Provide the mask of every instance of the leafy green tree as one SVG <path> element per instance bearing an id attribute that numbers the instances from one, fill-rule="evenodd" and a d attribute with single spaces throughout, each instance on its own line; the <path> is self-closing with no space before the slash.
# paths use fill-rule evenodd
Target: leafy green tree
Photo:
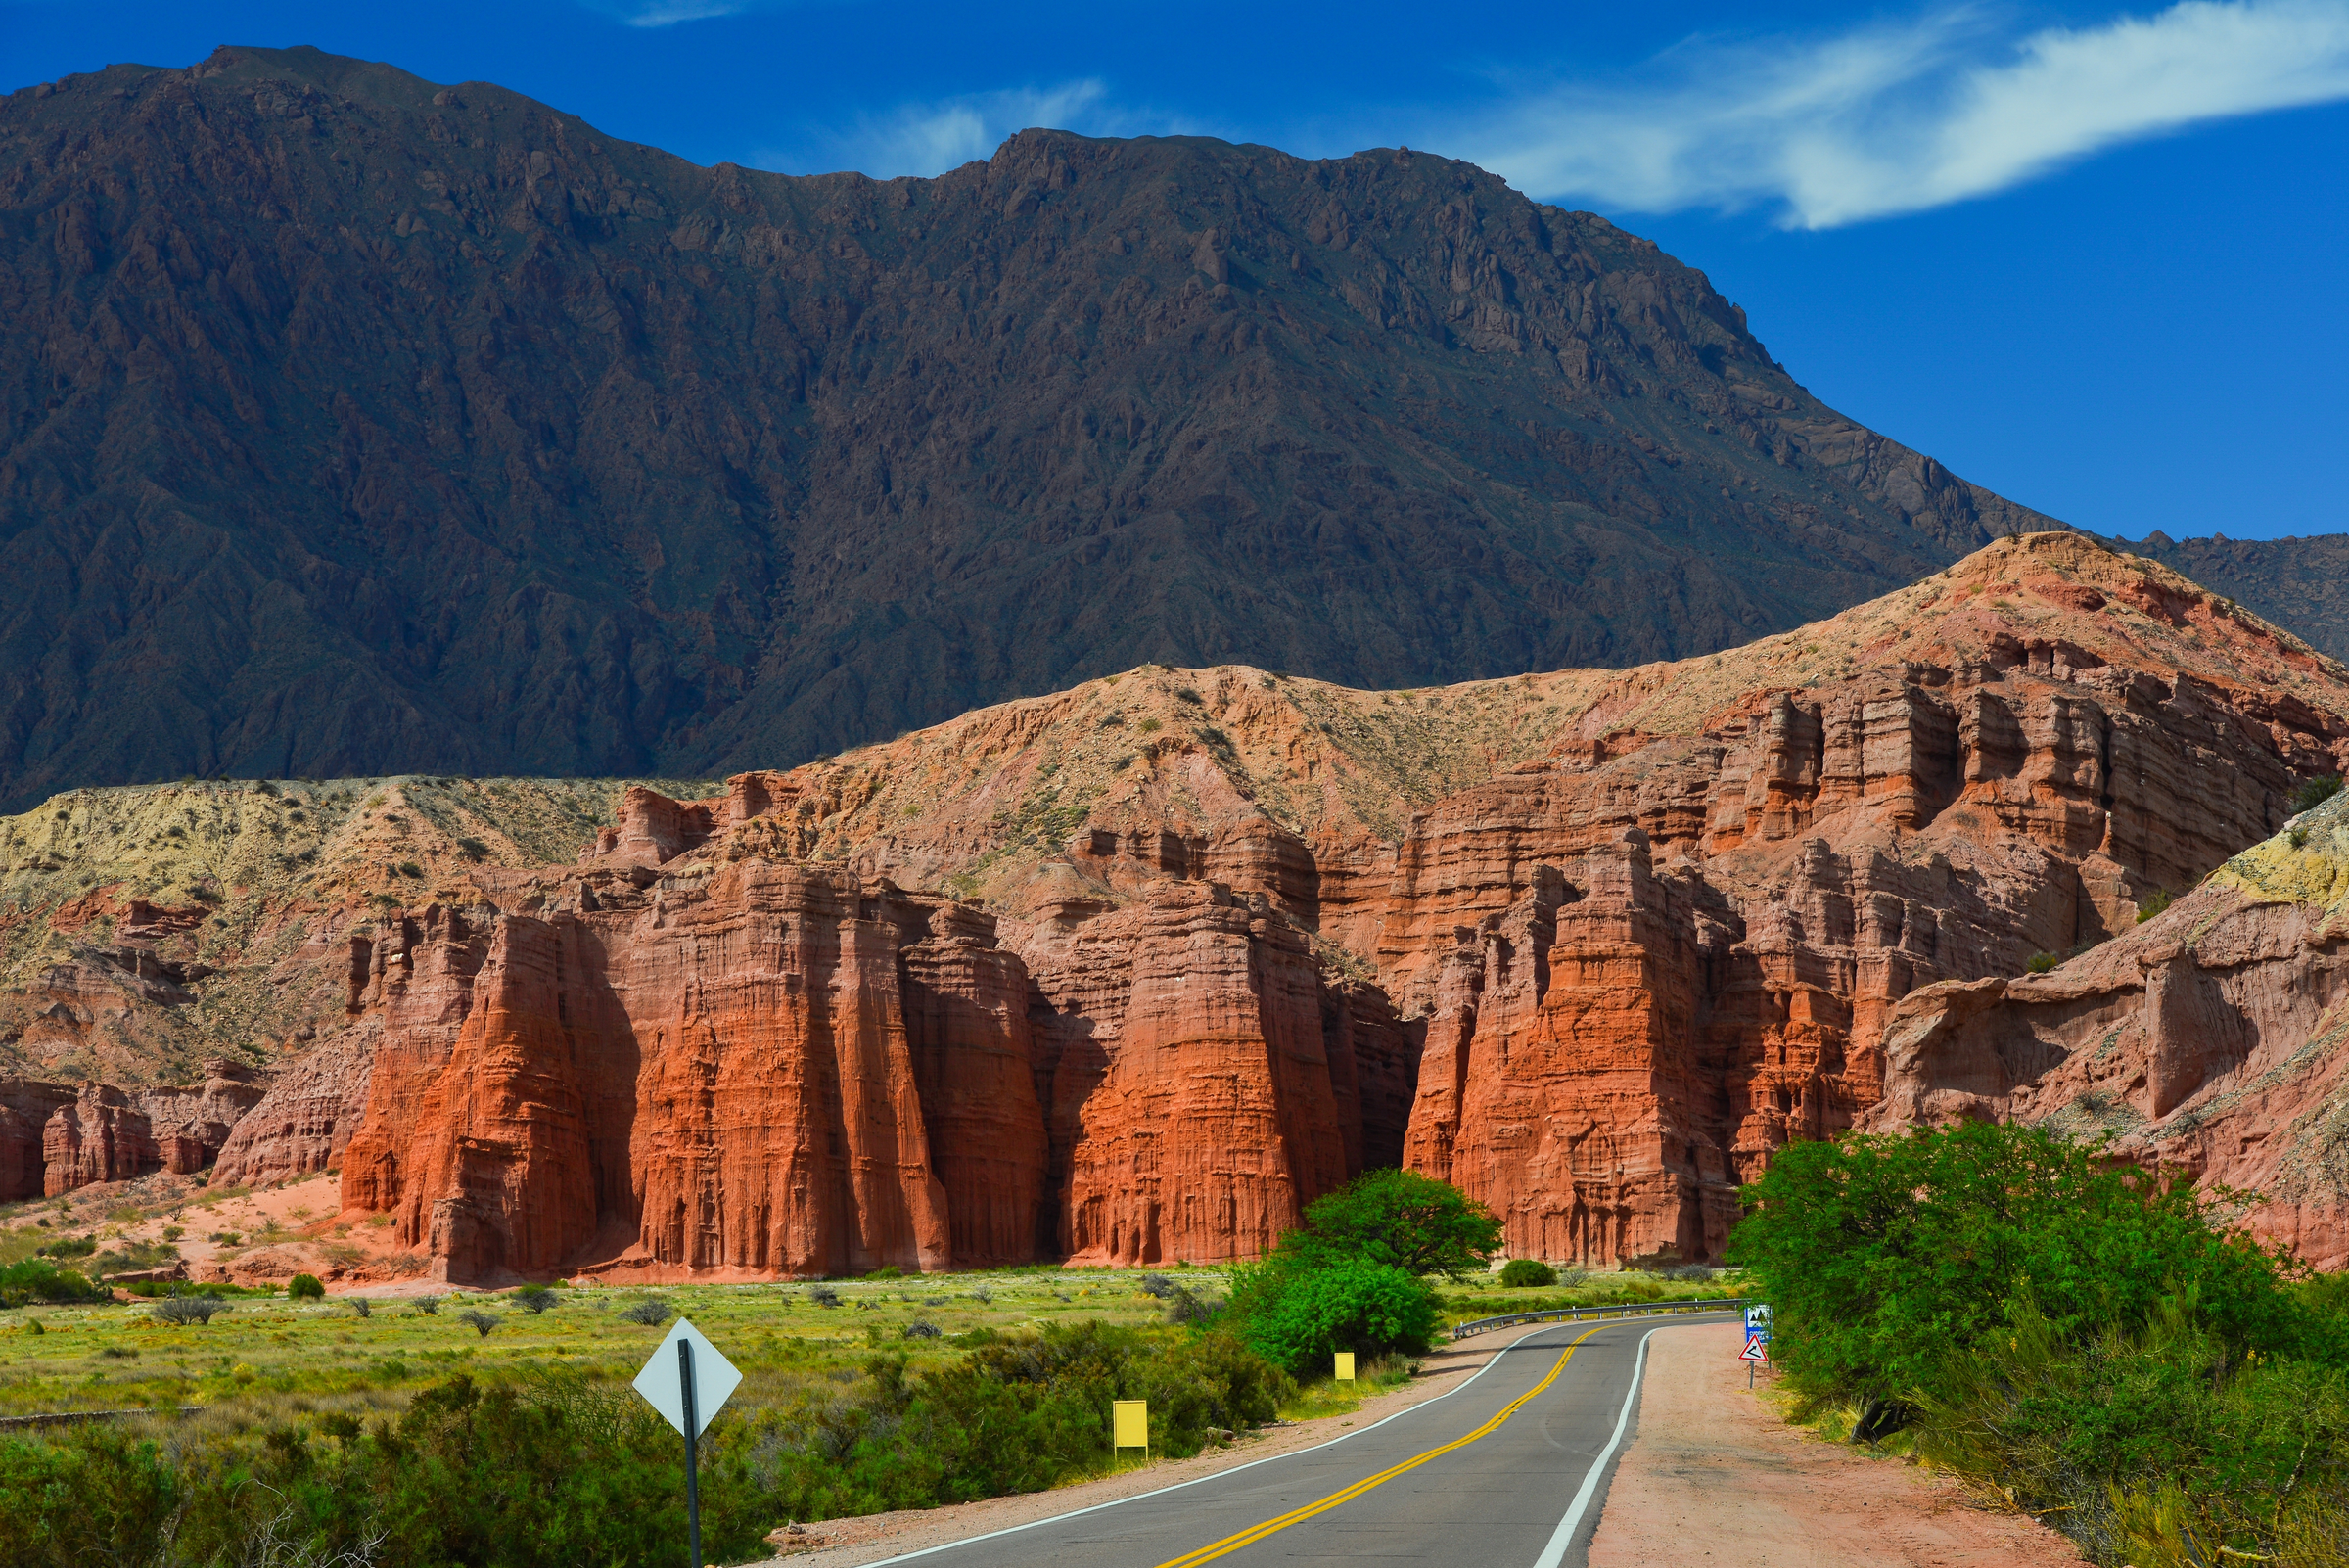
<path id="1" fill-rule="evenodd" d="M 1235 1271 L 1233 1303 L 1243 1341 L 1259 1356 L 1299 1377 L 1329 1370 L 1331 1354 L 1342 1349 L 1369 1356 L 1397 1352 L 1413 1354 L 1427 1350 L 1440 1325 L 1440 1311 L 1435 1292 L 1421 1277 L 1392 1265 L 1357 1260 L 1315 1266 L 1277 1256 Z"/>
<path id="2" fill-rule="evenodd" d="M 2213 1229 L 2190 1187 L 2099 1159 L 2097 1152 L 2033 1128 L 1970 1124 L 1898 1136 L 1849 1135 L 1834 1142 L 1789 1144 L 1743 1194 L 1751 1211 L 1731 1236 L 1730 1259 L 1750 1268 L 1773 1310 L 1773 1354 L 1803 1386 L 1867 1400 L 1934 1397 L 1954 1360 L 1991 1336 L 2007 1334 L 2011 1301 L 2028 1301 L 2060 1342 L 2076 1348 L 2108 1331 L 2138 1331 L 2166 1297 L 2190 1297 L 2198 1323 L 2235 1351 L 2292 1349 L 2315 1323 L 2280 1285 L 2281 1265 L 2245 1235 Z"/>
<path id="3" fill-rule="evenodd" d="M 1310 1267 L 1356 1261 L 1395 1267 L 1413 1276 L 1434 1273 L 1454 1279 L 1481 1268 L 1502 1245 L 1502 1224 L 1489 1210 L 1449 1183 L 1414 1172 L 1391 1169 L 1369 1172 L 1346 1186 L 1313 1201 L 1305 1212 L 1306 1227 L 1283 1238 L 1282 1251 Z"/>

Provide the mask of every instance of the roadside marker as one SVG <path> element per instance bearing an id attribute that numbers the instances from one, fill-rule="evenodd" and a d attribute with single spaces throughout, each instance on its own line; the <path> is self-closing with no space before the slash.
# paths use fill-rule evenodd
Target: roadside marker
<path id="1" fill-rule="evenodd" d="M 1143 1449 L 1146 1461 L 1148 1456 L 1147 1401 L 1113 1401 L 1113 1461 L 1117 1452 L 1126 1448 L 1136 1447 Z"/>
<path id="2" fill-rule="evenodd" d="M 680 1317 L 631 1385 L 684 1437 L 689 1534 L 690 1568 L 702 1568 L 699 1535 L 697 1460 L 698 1436 L 742 1381 L 741 1373 L 685 1319 Z"/>
<path id="3" fill-rule="evenodd" d="M 1750 1333 L 1746 1336 L 1739 1360 L 1751 1362 L 1764 1362 L 1770 1360 L 1768 1349 L 1768 1335 L 1759 1333 Z"/>
<path id="4" fill-rule="evenodd" d="M 1335 1352 L 1334 1359 L 1334 1381 L 1357 1381 L 1356 1366 L 1356 1352 Z"/>

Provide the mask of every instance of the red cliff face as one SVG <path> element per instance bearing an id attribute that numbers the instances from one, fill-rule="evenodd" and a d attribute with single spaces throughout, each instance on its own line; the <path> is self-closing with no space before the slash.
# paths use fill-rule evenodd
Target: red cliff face
<path id="1" fill-rule="evenodd" d="M 126 1180 L 158 1171 L 188 1176 L 213 1163 L 237 1124 L 264 1095 L 255 1074 L 239 1064 L 218 1060 L 206 1064 L 207 1078 L 198 1084 L 131 1087 L 87 1082 L 77 1087 L 27 1080 L 0 1080 L 0 1200 L 58 1195 L 94 1183 Z"/>
<path id="2" fill-rule="evenodd" d="M 1931 986 L 1902 999 L 1886 1027 L 1887 1092 L 1863 1123 L 1875 1130 L 1973 1117 L 2043 1123 L 2077 1135 L 2110 1137 L 2115 1153 L 2262 1197 L 2243 1216 L 2251 1230 L 2327 1270 L 2349 1267 L 2349 1192 L 2337 1157 L 2349 1124 L 2349 798 L 2337 797 L 2272 840 L 2230 860 L 2199 889 L 2135 930 L 2045 974 Z"/>
<path id="3" fill-rule="evenodd" d="M 1168 884 L 1151 900 L 1065 929 L 1025 931 L 1028 959 L 998 944 L 990 916 L 827 866 L 674 857 L 658 870 L 593 860 L 577 874 L 501 890 L 509 907 L 424 911 L 371 943 L 353 1006 L 382 1019 L 363 1121 L 343 1159 L 345 1207 L 392 1212 L 398 1241 L 427 1251 L 453 1280 L 595 1269 L 646 1278 L 946 1268 L 1055 1257 L 1155 1261 L 1251 1256 L 1296 1222 L 1301 1204 L 1361 1169 L 1363 1078 L 1373 1083 L 1375 1137 L 1398 1143 L 1408 1040 L 1374 1000 L 1323 986 L 1300 931 L 1205 884 Z"/>
<path id="4" fill-rule="evenodd" d="M 2133 951 L 2139 909 L 2276 831 L 2295 783 L 2349 761 L 2349 672 L 2172 575 L 2067 534 L 2008 540 L 1893 597 L 1746 649 L 1665 667 L 1569 671 L 1421 692 L 1355 692 L 1241 669 L 1134 670 L 789 772 L 739 774 L 721 799 L 682 803 L 637 788 L 574 865 L 524 872 L 470 865 L 435 904 L 351 932 L 348 904 L 311 924 L 272 976 L 348 1002 L 230 1138 L 221 1169 L 243 1180 L 341 1166 L 346 1204 L 393 1215 L 397 1236 L 460 1279 L 601 1268 L 646 1277 L 825 1273 L 1062 1258 L 1137 1263 L 1251 1256 L 1354 1172 L 1399 1160 L 1452 1179 L 1503 1215 L 1511 1252 L 1588 1263 L 1720 1256 L 1741 1183 L 1789 1139 L 1943 1113 L 1960 1091 L 2001 1115 L 2055 1061 L 2007 1039 L 1984 1059 L 1955 1022 L 1912 1061 L 1918 1008 L 2016 1007 L 2050 982 L 2013 982 L 2034 953 Z M 2145 1117 L 2185 1116 L 2226 1069 L 2182 1023 L 2147 1056 Z M 2207 1014 L 2209 986 L 2168 957 L 2111 992 L 2187 1021 Z M 0 1169 L 65 1105 L 0 1091 Z M 2321 1239 L 2349 1188 L 2317 1164 L 2292 1211 Z M 105 1105 L 94 1101 L 79 1141 L 57 1169 L 105 1166 Z M 2222 1142 L 2244 1114 L 2231 1100 L 2198 1126 Z M 350 841 L 384 859 L 393 815 Z M 111 988 L 196 984 L 125 970 Z"/>
<path id="5" fill-rule="evenodd" d="M 1054 1171 L 1060 1192 L 1056 1251 L 1081 1263 L 1206 1262 L 1253 1256 L 1300 1222 L 1303 1205 L 1361 1170 L 1360 1078 L 1351 1038 L 1324 1036 L 1323 992 L 1304 935 L 1272 913 L 1267 899 L 1244 901 L 1214 883 L 1171 883 L 1129 908 L 1084 916 L 1062 911 L 1038 924 L 1022 944 L 1040 996 L 1039 1031 L 1048 1061 Z"/>
<path id="6" fill-rule="evenodd" d="M 1504 1217 L 1512 1252 L 1599 1263 L 1643 1256 L 1718 1259 L 1735 1211 L 1735 1192 L 1784 1141 L 1846 1129 L 1883 1095 L 1885 1024 L 1917 987 L 2020 973 L 2034 951 L 2059 952 L 2133 930 L 2139 903 L 2158 890 L 2188 888 L 2235 850 L 2275 830 L 2292 780 L 2336 764 L 2349 734 L 2338 714 L 2203 673 L 2131 667 L 2057 636 L 2022 638 L 1994 624 L 1967 639 L 1920 622 L 1898 662 L 1855 673 L 1837 648 L 1826 679 L 1740 698 L 1691 735 L 1643 733 L 1637 722 L 1444 800 L 1415 819 L 1399 850 L 1376 956 L 1401 1007 L 1427 1017 L 1427 1042 L 1405 1159 L 1484 1199 Z M 2040 539 L 2007 549 L 1997 586 L 2080 611 L 2107 601 L 2073 573 L 2107 568 L 2108 556 Z M 2190 620 L 2180 604 L 2140 593 L 2164 615 Z M 1878 1120 L 1916 1113 L 1899 1097 Z M 2121 593 L 2146 586 L 2118 573 Z"/>

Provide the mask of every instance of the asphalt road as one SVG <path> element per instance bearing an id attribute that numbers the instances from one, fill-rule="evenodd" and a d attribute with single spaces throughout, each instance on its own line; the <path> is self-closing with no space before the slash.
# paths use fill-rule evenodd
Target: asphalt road
<path id="1" fill-rule="evenodd" d="M 1603 1504 L 1608 1474 L 1637 1426 L 1634 1378 L 1643 1367 L 1643 1338 L 1657 1327 L 1718 1321 L 1732 1314 L 1707 1314 L 1544 1326 L 1517 1338 L 1480 1373 L 1454 1391 L 1329 1444 L 1020 1528 L 888 1559 L 937 1568 L 1252 1568 L 1370 1562 L 1474 1564 L 1481 1568 L 1582 1568 Z"/>

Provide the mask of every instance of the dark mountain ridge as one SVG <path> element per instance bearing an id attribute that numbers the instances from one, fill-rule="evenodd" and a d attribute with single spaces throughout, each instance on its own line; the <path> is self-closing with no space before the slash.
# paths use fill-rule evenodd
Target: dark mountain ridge
<path id="1" fill-rule="evenodd" d="M 1701 653 L 1819 618 L 1931 571 L 2000 534 L 2058 526 L 1834 413 L 1795 384 L 1702 275 L 1598 217 L 1531 203 L 1474 166 L 1393 149 L 1317 161 L 1197 138 L 1104 141 L 1033 130 L 938 180 L 797 177 L 689 164 L 491 85 L 447 86 L 316 51 L 227 48 L 186 70 L 120 66 L 0 99 L 0 807 L 74 785 L 200 774 L 691 773 L 778 764 L 1140 663 L 1259 665 L 1371 688 Z"/>

